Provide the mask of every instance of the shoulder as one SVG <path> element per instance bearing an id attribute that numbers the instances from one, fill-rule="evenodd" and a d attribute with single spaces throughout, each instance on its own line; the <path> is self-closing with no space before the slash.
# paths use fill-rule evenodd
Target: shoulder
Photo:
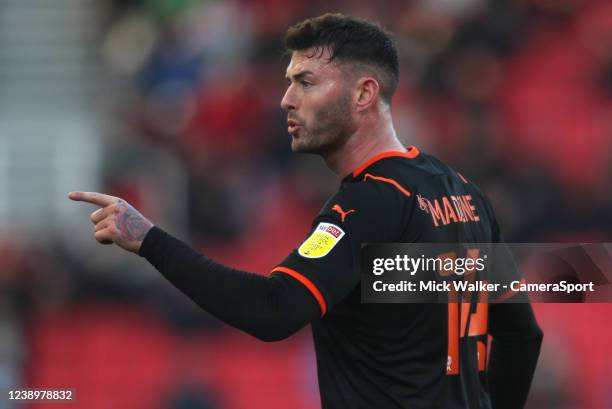
<path id="1" fill-rule="evenodd" d="M 409 157 L 401 155 L 388 156 L 371 164 L 365 168 L 361 168 L 352 174 L 352 178 L 355 182 L 374 181 L 390 184 L 394 186 L 408 197 L 415 191 L 419 189 L 420 186 L 430 184 L 432 179 L 449 175 L 450 173 L 454 173 L 449 166 L 432 156 L 419 152 L 418 155 Z"/>
<path id="2" fill-rule="evenodd" d="M 317 219 L 334 223 L 344 229 L 349 235 L 365 240 L 371 240 L 396 239 L 402 229 L 404 222 L 407 204 L 407 199 L 411 198 L 412 194 L 402 188 L 383 180 L 372 178 L 368 178 L 359 182 L 347 183 L 325 203 Z"/>
<path id="3" fill-rule="evenodd" d="M 380 175 L 375 175 L 367 173 L 362 180 L 342 185 L 340 189 L 332 196 L 327 200 L 326 207 L 333 206 L 337 203 L 342 205 L 362 207 L 369 210 L 389 210 L 400 207 L 404 204 L 405 200 L 413 196 L 409 188 L 403 185 L 392 178 Z"/>

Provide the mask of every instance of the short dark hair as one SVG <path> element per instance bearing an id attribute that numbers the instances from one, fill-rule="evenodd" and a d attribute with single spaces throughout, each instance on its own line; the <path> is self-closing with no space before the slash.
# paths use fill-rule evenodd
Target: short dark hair
<path id="1" fill-rule="evenodd" d="M 399 79 L 399 61 L 398 52 L 392 35 L 379 24 L 337 13 L 329 13 L 316 17 L 307 19 L 288 28 L 284 41 L 287 51 L 302 51 L 313 47 L 330 50 L 331 54 L 330 61 L 334 60 L 362 65 L 373 71 L 379 81 L 380 87 L 380 94 L 383 100 L 389 103 L 397 87 Z"/>

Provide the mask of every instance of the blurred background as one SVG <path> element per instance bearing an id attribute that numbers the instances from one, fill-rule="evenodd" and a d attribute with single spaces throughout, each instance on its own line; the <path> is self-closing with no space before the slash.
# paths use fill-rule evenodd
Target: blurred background
<path id="1" fill-rule="evenodd" d="M 70 190 L 97 190 L 125 198 L 156 223 L 216 259 L 236 267 L 266 274 L 301 240 L 324 201 L 339 183 L 318 158 L 291 154 L 284 115 L 278 107 L 285 87 L 282 36 L 289 25 L 330 10 L 376 20 L 395 33 L 401 55 L 401 84 L 393 102 L 394 124 L 403 141 L 450 163 L 483 189 L 492 201 L 508 242 L 612 242 L 612 2 L 605 0 L 496 0 L 348 1 L 244 0 L 222 1 L 172 0 L 0 0 L 0 390 L 17 386 L 76 388 L 77 403 L 24 405 L 29 408 L 199 409 L 320 408 L 315 363 L 309 329 L 279 343 L 265 344 L 220 323 L 187 300 L 143 260 L 112 247 L 96 244 L 88 217 L 93 207 L 66 200 Z M 612 408 L 612 334 L 609 304 L 569 305 L 535 305 L 537 317 L 545 333 L 543 350 L 528 408 Z M 17 408 L 2 397 L 0 408 Z"/>

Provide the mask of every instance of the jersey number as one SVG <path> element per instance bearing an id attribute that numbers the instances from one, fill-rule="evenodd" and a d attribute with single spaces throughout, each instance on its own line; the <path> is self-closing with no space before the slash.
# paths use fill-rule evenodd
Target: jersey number
<path id="1" fill-rule="evenodd" d="M 459 364 L 459 338 L 480 336 L 487 335 L 488 304 L 484 302 L 477 303 L 476 311 L 472 313 L 470 318 L 470 304 L 469 299 L 465 300 L 465 295 L 462 296 L 463 300 L 458 300 L 458 294 L 451 292 L 449 295 L 448 312 L 448 343 L 447 374 L 452 375 L 459 374 L 460 369 Z M 477 345 L 478 367 L 479 371 L 484 371 L 486 368 L 486 344 L 482 341 L 478 340 Z M 467 249 L 467 257 L 475 259 L 479 256 L 479 249 Z M 453 252 L 437 255 L 441 258 L 456 258 L 457 254 Z M 474 275 L 466 271 L 464 278 L 468 279 Z M 469 328 L 466 327 L 469 320 Z"/>

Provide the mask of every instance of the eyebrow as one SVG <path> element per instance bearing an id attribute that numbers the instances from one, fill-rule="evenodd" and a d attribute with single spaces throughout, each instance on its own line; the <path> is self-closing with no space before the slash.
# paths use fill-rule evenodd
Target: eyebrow
<path id="1" fill-rule="evenodd" d="M 297 72 L 299 73 L 292 75 L 294 76 L 288 75 L 284 76 L 287 80 L 291 80 L 291 77 L 293 77 L 294 82 L 295 81 L 299 81 L 299 80 L 304 78 L 306 75 L 313 74 L 313 72 L 309 70 L 303 70 L 305 71 Z"/>

